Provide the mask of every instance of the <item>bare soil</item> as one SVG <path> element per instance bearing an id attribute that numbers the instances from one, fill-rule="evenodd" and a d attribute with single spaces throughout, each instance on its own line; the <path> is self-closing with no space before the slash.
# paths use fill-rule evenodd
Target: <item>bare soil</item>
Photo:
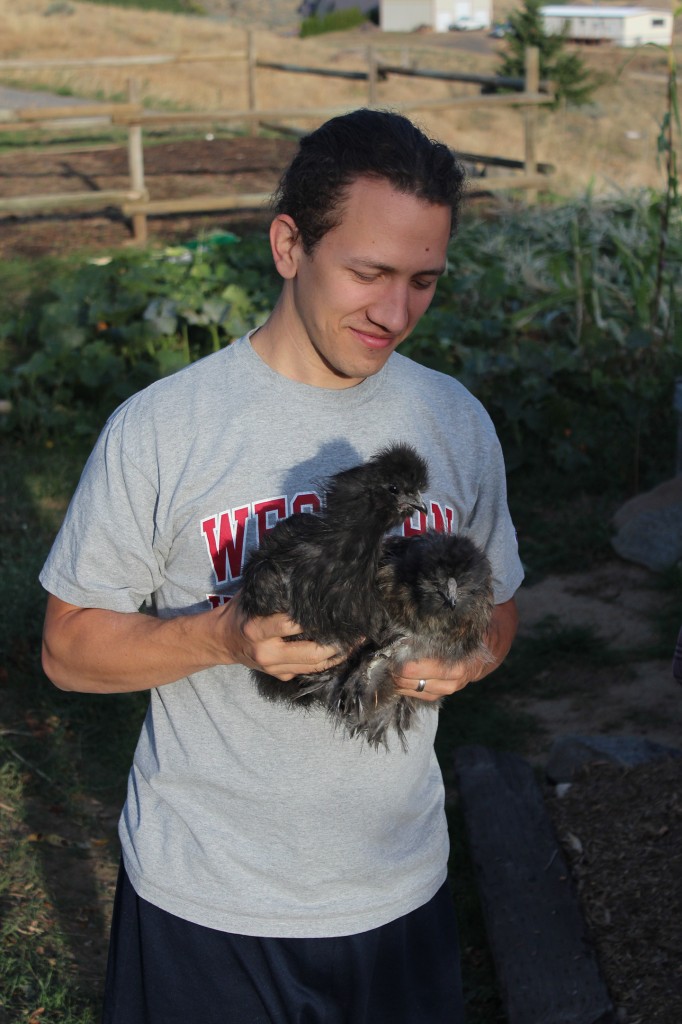
<path id="1" fill-rule="evenodd" d="M 583 770 L 566 797 L 548 797 L 548 807 L 575 878 L 588 927 L 621 1024 L 677 1024 L 682 1018 L 682 932 L 679 913 L 682 903 L 682 759 L 677 758 L 628 769 L 601 762 Z"/>
<path id="2" fill-rule="evenodd" d="M 545 802 L 576 882 L 588 928 L 617 1012 L 617 1024 L 677 1024 L 682 1018 L 682 930 L 679 925 L 682 894 L 682 758 L 673 758 L 629 768 L 598 761 L 580 770 L 565 796 L 547 785 Z M 570 663 L 547 679 L 547 695 L 539 698 L 510 697 L 511 703 L 537 720 L 543 730 L 527 752 L 530 762 L 544 766 L 552 741 L 561 734 L 638 736 L 677 748 L 682 747 L 682 691 L 672 676 L 673 637 L 669 659 L 627 662 L 625 667 L 578 668 Z M 653 638 L 652 624 L 660 598 L 653 572 L 616 559 L 593 572 L 551 577 L 520 591 L 521 633 L 532 633 L 549 614 L 565 625 L 590 627 L 612 647 L 625 651 L 645 648 Z"/>
<path id="3" fill-rule="evenodd" d="M 295 148 L 295 143 L 287 139 L 245 138 L 167 142 L 145 148 L 145 176 L 155 200 L 196 195 L 223 195 L 233 193 L 272 193 Z M 51 195 L 57 193 L 127 189 L 129 184 L 126 146 L 84 151 L 26 152 L 0 155 L 0 193 L 9 198 L 29 194 Z M 118 209 L 110 207 L 102 210 L 75 213 L 49 212 L 26 215 L 0 215 L 0 258 L 56 255 L 73 250 L 106 249 L 129 245 L 132 240 L 131 226 Z M 153 244 L 173 243 L 194 238 L 203 231 L 227 229 L 239 232 L 268 226 L 269 218 L 266 212 L 255 209 L 222 214 L 154 217 L 148 220 L 150 240 Z"/>
<path id="4" fill-rule="evenodd" d="M 677 1024 L 682 1018 L 682 945 L 679 918 L 682 907 L 682 759 L 626 770 L 601 763 L 584 770 L 568 794 L 560 800 L 548 789 L 547 803 L 578 883 L 586 916 L 622 1024 Z M 57 916 L 79 955 L 73 966 L 81 985 L 97 988 L 104 971 L 107 927 L 115 882 L 117 854 L 115 824 L 118 808 L 91 801 L 75 819 L 58 804 L 32 803 L 27 826 L 17 825 L 16 835 L 40 844 L 48 876 L 47 890 L 61 896 L 43 912 Z M 542 698 L 508 697 L 511 703 L 532 715 L 543 728 L 526 755 L 537 765 L 543 765 L 554 737 L 566 733 L 636 734 L 678 747 L 682 733 L 682 693 L 672 679 L 671 659 L 634 662 L 626 669 L 601 668 L 587 671 L 568 664 L 548 682 L 548 694 Z M 612 647 L 636 649 L 650 640 L 652 616 L 660 599 L 652 573 L 616 559 L 593 573 L 550 578 L 520 592 L 522 631 L 532 631 L 550 613 L 563 623 L 587 625 L 597 630 Z M 287 140 L 243 138 L 165 143 L 145 150 L 146 171 L 154 198 L 200 193 L 272 191 L 295 145 Z M 131 243 L 130 225 L 113 209 L 90 213 L 0 217 L 0 259 L 119 247 Z M 24 194 L 29 190 L 44 192 L 123 187 L 127 181 L 127 151 L 120 147 L 86 152 L 26 153 L 0 156 L 1 191 L 8 196 Z M 201 231 L 265 229 L 269 218 L 261 211 L 149 219 L 151 240 L 160 243 L 195 238 Z"/>
<path id="5" fill-rule="evenodd" d="M 564 627 L 583 627 L 594 632 L 607 646 L 625 653 L 625 665 L 584 668 L 568 663 L 561 669 L 547 673 L 544 695 L 531 699 L 510 695 L 511 703 L 529 711 L 545 730 L 527 753 L 532 762 L 543 764 L 552 741 L 558 735 L 569 733 L 632 735 L 642 736 L 667 746 L 682 747 L 682 691 L 671 676 L 675 637 L 671 638 L 670 658 L 641 660 L 638 652 L 654 642 L 653 624 L 661 599 L 655 574 L 640 566 L 614 558 L 591 572 L 549 577 L 531 587 L 522 587 L 517 596 L 521 618 L 520 635 L 531 634 L 550 616 Z M 634 654 L 630 662 L 627 657 L 628 651 Z"/>

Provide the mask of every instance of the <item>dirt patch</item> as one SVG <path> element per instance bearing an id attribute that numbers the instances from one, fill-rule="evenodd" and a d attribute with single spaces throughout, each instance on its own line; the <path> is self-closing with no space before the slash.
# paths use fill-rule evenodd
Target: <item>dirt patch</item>
<path id="1" fill-rule="evenodd" d="M 542 725 L 544 731 L 530 750 L 530 759 L 542 764 L 555 737 L 567 733 L 624 733 L 641 736 L 669 746 L 679 746 L 682 733 L 682 692 L 672 677 L 673 640 L 669 658 L 641 660 L 641 653 L 655 641 L 652 624 L 662 599 L 655 574 L 645 568 L 615 559 L 590 573 L 549 577 L 536 585 L 522 588 L 518 595 L 521 622 L 520 635 L 530 635 L 548 620 L 566 627 L 583 627 L 594 632 L 610 648 L 624 652 L 625 660 L 621 665 L 588 667 L 568 659 L 564 667 L 546 674 L 543 694 L 533 699 L 511 697 L 511 703 L 529 713 Z"/>
<path id="2" fill-rule="evenodd" d="M 548 786 L 546 803 L 577 884 L 588 928 L 617 1013 L 618 1024 L 671 1024 L 682 1019 L 682 933 L 678 925 L 682 894 L 682 757 L 627 769 L 601 761 L 582 769 L 563 798 Z M 512 704 L 535 718 L 543 730 L 528 752 L 530 762 L 544 766 L 553 740 L 563 734 L 636 735 L 677 748 L 682 734 L 682 690 L 672 677 L 673 638 L 669 658 L 636 662 L 633 655 L 654 642 L 653 623 L 662 598 L 654 572 L 616 559 L 589 573 L 550 577 L 520 591 L 521 635 L 532 635 L 549 616 L 563 625 L 590 628 L 612 648 L 633 652 L 631 663 L 588 669 L 570 663 L 547 679 L 547 694 L 537 699 L 512 698 Z"/>
<path id="3" fill-rule="evenodd" d="M 593 629 L 609 646 L 630 649 L 647 646 L 651 639 L 651 618 L 661 600 L 656 575 L 643 567 L 619 560 L 602 564 L 592 572 L 548 577 L 535 585 L 523 587 L 518 596 L 521 635 L 530 631 L 550 615 L 564 626 L 583 626 Z"/>
<path id="4" fill-rule="evenodd" d="M 582 771 L 569 792 L 562 798 L 548 798 L 548 807 L 569 860 L 601 967 L 622 1024 L 674 1024 L 682 1019 L 682 931 L 679 924 L 679 911 L 682 904 L 682 759 L 674 759 L 628 769 L 600 763 Z"/>
<path id="5" fill-rule="evenodd" d="M 52 784 L 47 790 L 54 798 L 22 795 L 21 799 L 0 801 L 0 862 L 2 866 L 2 905 L 10 923 L 3 935 L 2 992 L 0 996 L 0 1024 L 15 1024 L 19 1019 L 38 1024 L 43 1012 L 40 1006 L 41 985 L 58 969 L 68 975 L 57 982 L 95 1003 L 102 995 L 108 946 L 108 933 L 119 859 L 116 824 L 120 809 L 89 797 L 70 807 L 60 800 L 58 786 Z M 40 957 L 40 972 L 32 986 L 29 975 L 23 974 L 21 991 L 12 988 L 15 963 L 34 953 Z M 20 784 L 33 791 L 35 770 L 25 762 Z M 4 1007 L 12 1006 L 11 1017 Z M 16 755 L 7 758 L 10 765 Z"/>
<path id="6" fill-rule="evenodd" d="M 218 196 L 233 193 L 272 193 L 296 146 L 290 139 L 249 138 L 165 142 L 145 148 L 145 179 L 155 200 L 200 195 Z M 0 154 L 0 191 L 6 198 L 27 195 L 127 189 L 129 185 L 126 147 L 112 147 L 94 150 Z M 75 250 L 103 250 L 132 244 L 131 224 L 116 207 L 107 207 L 101 210 L 85 212 L 48 212 L 25 215 L 0 215 L 0 258 L 56 255 Z M 209 215 L 157 216 L 147 219 L 151 243 L 168 244 L 194 239 L 202 233 L 226 229 L 238 232 L 266 229 L 270 219 L 268 213 L 257 208 Z"/>
<path id="7" fill-rule="evenodd" d="M 49 900 L 46 910 L 56 919 L 72 953 L 72 969 L 81 990 L 98 992 L 102 988 L 108 945 L 108 931 L 118 868 L 118 843 L 116 827 L 120 808 L 111 808 L 90 797 L 78 814 L 68 813 L 59 802 L 46 806 L 32 799 L 26 808 L 27 826 L 23 833 L 24 838 L 37 845 Z"/>

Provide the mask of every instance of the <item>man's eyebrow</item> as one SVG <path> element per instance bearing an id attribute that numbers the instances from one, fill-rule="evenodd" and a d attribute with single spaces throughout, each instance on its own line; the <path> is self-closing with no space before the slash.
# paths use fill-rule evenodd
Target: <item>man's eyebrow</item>
<path id="1" fill-rule="evenodd" d="M 390 265 L 368 259 L 358 258 L 354 258 L 350 261 L 353 266 L 365 267 L 368 269 L 380 270 L 388 273 L 395 273 L 397 268 Z M 412 276 L 416 277 L 423 276 L 441 276 L 445 273 L 446 265 L 442 265 L 434 268 L 425 268 L 418 271 Z"/>

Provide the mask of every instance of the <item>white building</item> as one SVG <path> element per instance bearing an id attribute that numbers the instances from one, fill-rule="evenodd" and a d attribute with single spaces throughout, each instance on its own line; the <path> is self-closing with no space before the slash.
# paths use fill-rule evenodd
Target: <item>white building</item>
<path id="1" fill-rule="evenodd" d="M 460 18 L 472 19 L 483 27 L 488 27 L 492 20 L 492 0 L 380 0 L 380 26 L 383 31 L 403 32 L 411 32 L 421 27 L 426 26 L 437 32 L 445 32 Z"/>
<path id="2" fill-rule="evenodd" d="M 610 7 L 567 5 L 553 5 L 541 7 L 545 32 L 549 34 L 559 34 L 568 25 L 567 38 L 573 41 L 584 42 L 610 42 L 623 47 L 639 46 L 648 43 L 657 43 L 664 46 L 671 44 L 673 29 L 673 15 L 668 11 L 626 6 Z"/>

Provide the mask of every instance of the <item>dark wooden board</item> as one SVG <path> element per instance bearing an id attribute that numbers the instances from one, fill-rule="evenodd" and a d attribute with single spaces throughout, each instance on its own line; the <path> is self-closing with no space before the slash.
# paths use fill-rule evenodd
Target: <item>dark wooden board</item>
<path id="1" fill-rule="evenodd" d="M 516 755 L 496 752 L 484 747 L 459 747 L 455 755 L 455 769 L 468 838 L 494 963 L 508 1024 L 613 1024 L 613 1007 L 594 954 L 568 867 L 545 809 L 542 794 L 529 764 Z"/>

